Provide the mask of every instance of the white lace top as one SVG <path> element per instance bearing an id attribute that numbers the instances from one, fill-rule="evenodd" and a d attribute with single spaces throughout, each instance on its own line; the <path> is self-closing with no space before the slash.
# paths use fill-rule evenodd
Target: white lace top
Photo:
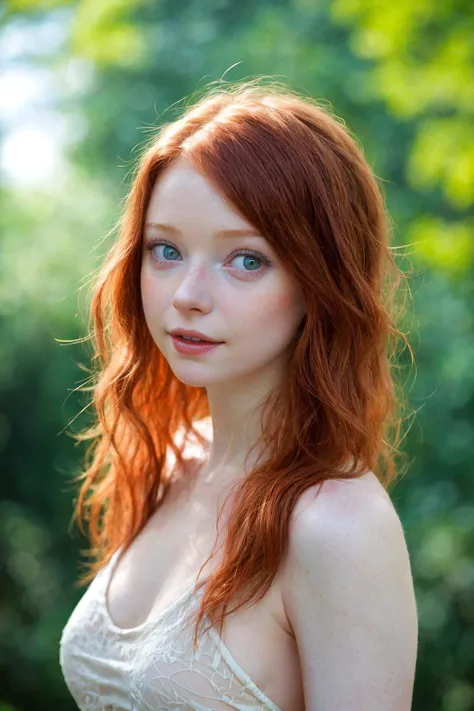
<path id="1" fill-rule="evenodd" d="M 77 605 L 63 630 L 60 645 L 60 663 L 66 683 L 81 711 L 256 711 L 281 711 L 256 685 L 234 659 L 214 626 L 200 635 L 198 649 L 193 654 L 193 641 L 194 621 L 191 613 L 196 611 L 198 600 L 203 590 L 189 589 L 157 618 L 130 629 L 122 629 L 113 624 L 106 607 L 106 592 L 118 551 L 109 562 L 96 576 Z M 204 629 L 210 624 L 208 617 Z"/>

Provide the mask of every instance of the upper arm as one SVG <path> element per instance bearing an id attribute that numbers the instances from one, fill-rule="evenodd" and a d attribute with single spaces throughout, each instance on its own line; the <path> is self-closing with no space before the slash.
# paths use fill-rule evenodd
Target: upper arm
<path id="1" fill-rule="evenodd" d="M 360 485 L 355 480 L 341 482 L 320 491 L 319 496 L 298 512 L 292 524 L 284 580 L 284 602 L 286 612 L 297 642 L 307 711 L 365 711 L 370 708 L 379 711 L 410 711 L 416 662 L 418 630 L 416 604 L 408 553 L 400 520 L 390 501 Z"/>

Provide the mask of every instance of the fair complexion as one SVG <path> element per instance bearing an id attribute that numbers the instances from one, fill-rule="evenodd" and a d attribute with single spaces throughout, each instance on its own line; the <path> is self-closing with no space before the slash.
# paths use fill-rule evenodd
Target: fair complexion
<path id="1" fill-rule="evenodd" d="M 250 414 L 250 410 L 263 401 L 273 387 L 285 377 L 289 343 L 306 312 L 296 286 L 268 242 L 189 161 L 181 157 L 162 173 L 154 186 L 145 217 L 143 260 L 141 274 L 141 289 L 145 318 L 152 337 L 178 379 L 187 384 L 206 388 L 210 407 L 212 435 L 208 460 L 201 475 L 208 483 L 230 481 L 243 474 L 245 456 L 250 448 L 260 437 L 260 411 Z M 175 328 L 195 330 L 225 343 L 204 354 L 182 355 L 175 350 L 169 331 Z"/>
<path id="2" fill-rule="evenodd" d="M 315 499 L 316 486 L 306 491 L 295 508 L 284 575 L 283 599 L 287 616 L 298 644 L 306 711 L 410 711 L 415 677 L 418 635 L 417 608 L 408 552 L 400 519 L 388 495 L 373 473 L 369 472 L 358 479 L 326 481 Z"/>
<path id="3" fill-rule="evenodd" d="M 262 234 L 222 236 L 222 231 L 254 229 L 192 165 L 181 158 L 162 174 L 153 189 L 146 216 L 141 282 L 144 313 L 151 335 L 177 377 L 188 385 L 205 387 L 209 398 L 212 431 L 210 451 L 203 481 L 218 491 L 241 476 L 248 447 L 259 439 L 260 425 L 258 414 L 248 414 L 286 374 L 287 346 L 306 311 L 286 270 Z M 371 471 L 353 481 L 334 480 L 326 482 L 315 499 L 315 486 L 303 493 L 295 507 L 282 574 L 282 596 L 288 624 L 296 639 L 307 711 L 410 711 L 417 649 L 417 615 L 408 555 L 400 521 L 384 489 Z M 167 332 L 178 327 L 197 330 L 225 343 L 205 354 L 188 356 L 177 353 Z M 252 252 L 245 257 L 239 250 Z"/>

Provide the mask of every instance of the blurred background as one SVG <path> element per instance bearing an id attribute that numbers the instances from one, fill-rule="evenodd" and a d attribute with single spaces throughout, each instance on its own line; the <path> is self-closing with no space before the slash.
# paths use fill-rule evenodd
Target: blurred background
<path id="1" fill-rule="evenodd" d="M 413 707 L 414 711 L 467 711 L 474 708 L 474 285 L 474 4 L 465 0 L 168 0 L 14 0 L 0 5 L 0 598 L 0 711 L 73 711 L 75 707 L 62 679 L 58 659 L 59 634 L 83 591 L 75 586 L 83 540 L 69 527 L 74 491 L 70 483 L 85 453 L 66 432 L 89 424 L 85 395 L 74 392 L 87 376 L 79 364 L 89 365 L 89 347 L 60 343 L 86 335 L 88 279 L 101 263 L 111 237 L 102 240 L 118 216 L 137 151 L 154 125 L 174 119 L 182 98 L 223 77 L 231 81 L 268 74 L 329 104 L 359 139 L 373 171 L 384 180 L 388 209 L 395 224 L 394 240 L 404 257 L 398 265 L 413 269 L 408 320 L 418 368 L 406 386 L 417 415 L 402 444 L 409 468 L 391 496 L 402 520 L 411 558 L 419 611 L 420 635 Z"/>

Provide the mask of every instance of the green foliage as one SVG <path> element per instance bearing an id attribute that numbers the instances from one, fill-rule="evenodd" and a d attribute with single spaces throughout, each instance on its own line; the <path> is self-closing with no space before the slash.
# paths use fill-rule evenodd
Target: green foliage
<path id="1" fill-rule="evenodd" d="M 470 117 L 459 117 L 456 121 L 451 118 L 442 118 L 423 121 L 414 142 L 412 153 L 407 165 L 409 182 L 414 188 L 433 187 L 439 183 L 443 184 L 444 194 L 453 207 L 460 211 L 468 209 L 474 202 L 474 138 L 472 129 L 474 114 Z M 474 235 L 471 230 L 471 240 Z"/>
<path id="2" fill-rule="evenodd" d="M 70 4 L 73 4 L 73 0 L 7 0 L 8 9 L 13 13 L 20 13 L 24 12 L 28 13 L 34 11 L 47 11 Z"/>
<path id="3" fill-rule="evenodd" d="M 131 17 L 133 10 L 143 4 L 143 0 L 83 0 L 78 7 L 72 40 L 72 50 L 92 61 L 98 66 L 111 64 L 124 67 L 142 65 L 146 59 L 146 37 L 141 29 Z"/>
<path id="4" fill-rule="evenodd" d="M 468 210 L 474 204 L 474 137 L 472 129 L 474 122 L 474 14 L 472 6 L 462 0 L 443 0 L 435 3 L 429 0 L 413 3 L 409 0 L 394 3 L 371 0 L 335 0 L 330 6 L 331 17 L 337 22 L 351 27 L 350 44 L 355 55 L 369 60 L 371 65 L 366 77 L 371 89 L 371 96 L 382 98 L 393 117 L 414 123 L 414 140 L 406 165 L 408 183 L 415 189 L 440 187 L 448 204 L 457 211 Z M 466 230 L 453 229 L 450 236 L 460 235 L 461 241 L 459 251 L 464 255 L 466 267 L 473 264 L 473 252 L 465 247 Z M 439 268 L 438 249 L 434 244 L 432 267 Z M 470 228 L 468 238 L 472 243 L 474 234 Z M 437 240 L 437 230 L 432 236 Z"/>
<path id="5" fill-rule="evenodd" d="M 474 263 L 474 223 L 472 219 L 461 222 L 449 222 L 441 218 L 426 214 L 414 219 L 407 228 L 406 235 L 410 244 L 417 244 L 417 257 L 420 262 L 425 258 L 426 264 L 455 277 L 461 276 L 466 272 L 470 264 Z"/>
<path id="6" fill-rule="evenodd" d="M 87 403 L 73 390 L 88 377 L 78 364 L 90 364 L 87 343 L 72 347 L 66 342 L 84 335 L 87 318 L 88 283 L 107 248 L 101 240 L 115 222 L 137 149 L 155 126 L 174 117 L 182 99 L 214 79 L 270 75 L 327 102 L 361 141 L 366 157 L 382 179 L 394 225 L 396 254 L 407 252 L 416 272 L 411 284 L 415 324 L 410 333 L 418 368 L 409 396 L 418 413 L 404 443 L 411 462 L 407 474 L 392 494 L 401 517 L 411 555 L 420 619 L 420 638 L 413 710 L 468 711 L 474 707 L 474 563 L 474 481 L 471 474 L 474 445 L 474 293 L 474 223 L 472 217 L 474 179 L 473 8 L 462 0 L 423 1 L 336 0 L 324 3 L 301 0 L 274 3 L 264 0 L 155 1 L 147 0 L 11 0 L 8 23 L 39 27 L 43 19 L 64 23 L 67 43 L 49 54 L 25 49 L 25 61 L 57 71 L 58 96 L 53 107 L 67 116 L 78 116 L 86 130 L 65 149 L 70 168 L 66 176 L 36 190 L 15 188 L 4 179 L 0 194 L 0 450 L 2 457 L 2 495 L 0 501 L 1 602 L 0 607 L 0 711 L 44 711 L 75 708 L 62 680 L 58 662 L 59 635 L 81 592 L 76 587 L 79 541 L 68 533 L 74 492 L 70 483 L 83 454 L 63 431 Z M 73 425 L 81 430 L 88 415 L 87 408 Z"/>

